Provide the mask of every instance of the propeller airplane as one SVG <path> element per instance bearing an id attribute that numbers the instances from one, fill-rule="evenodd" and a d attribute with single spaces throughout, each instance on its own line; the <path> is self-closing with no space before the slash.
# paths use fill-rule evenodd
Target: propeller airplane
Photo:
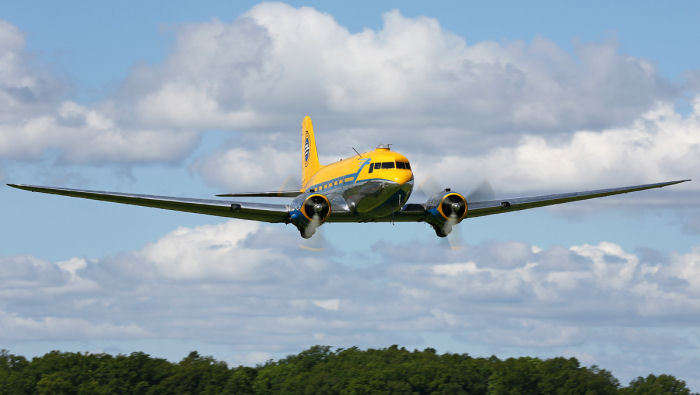
<path id="1" fill-rule="evenodd" d="M 239 201 L 174 197 L 87 190 L 19 184 L 6 184 L 12 187 L 30 191 L 179 211 L 275 223 L 293 224 L 304 238 L 310 238 L 321 224 L 337 222 L 425 222 L 431 226 L 439 237 L 446 237 L 463 219 L 504 213 L 667 186 L 689 181 L 688 179 L 641 185 L 527 197 L 470 201 L 462 194 L 447 188 L 433 194 L 424 204 L 407 203 L 413 189 L 414 179 L 410 163 L 405 156 L 390 149 L 389 145 L 379 145 L 376 149 L 324 166 L 319 163 L 312 121 L 307 115 L 302 122 L 302 186 L 295 190 L 222 194 L 218 197 L 280 197 L 293 198 L 289 204 L 276 204 Z"/>

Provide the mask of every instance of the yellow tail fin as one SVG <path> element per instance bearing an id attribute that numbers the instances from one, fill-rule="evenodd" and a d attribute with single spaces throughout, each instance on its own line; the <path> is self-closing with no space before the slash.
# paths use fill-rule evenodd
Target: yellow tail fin
<path id="1" fill-rule="evenodd" d="M 302 186 L 306 184 L 309 179 L 319 170 L 321 166 L 319 162 L 315 139 L 312 122 L 310 117 L 306 116 L 302 123 Z"/>

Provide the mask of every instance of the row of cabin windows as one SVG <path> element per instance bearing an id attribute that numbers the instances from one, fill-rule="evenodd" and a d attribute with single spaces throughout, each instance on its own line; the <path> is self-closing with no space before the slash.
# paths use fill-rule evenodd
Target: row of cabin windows
<path id="1" fill-rule="evenodd" d="M 378 162 L 370 163 L 370 165 L 368 173 L 372 173 L 374 170 L 381 169 L 391 169 L 395 168 L 400 169 L 406 169 L 410 170 L 411 168 L 408 162 L 397 161 L 396 163 L 392 162 Z"/>
<path id="2" fill-rule="evenodd" d="M 312 192 L 327 189 L 333 186 L 338 186 L 336 185 L 342 184 L 348 181 L 347 178 L 346 180 L 342 180 L 330 182 L 321 185 L 311 190 Z"/>

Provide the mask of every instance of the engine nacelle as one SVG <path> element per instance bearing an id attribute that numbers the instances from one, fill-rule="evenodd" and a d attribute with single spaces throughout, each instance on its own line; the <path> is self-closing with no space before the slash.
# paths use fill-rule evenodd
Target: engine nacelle
<path id="1" fill-rule="evenodd" d="M 300 204 L 299 208 L 290 212 L 290 220 L 299 230 L 303 238 L 309 238 L 314 234 L 316 230 L 329 216 L 331 212 L 331 207 L 330 202 L 326 196 L 319 194 L 312 194 L 305 198 Z"/>
<path id="2" fill-rule="evenodd" d="M 426 220 L 433 228 L 439 237 L 446 237 L 451 231 L 453 226 L 462 221 L 466 216 L 468 209 L 468 205 L 466 200 L 463 195 L 451 191 L 447 189 L 427 201 L 426 206 L 426 212 L 427 216 Z"/>

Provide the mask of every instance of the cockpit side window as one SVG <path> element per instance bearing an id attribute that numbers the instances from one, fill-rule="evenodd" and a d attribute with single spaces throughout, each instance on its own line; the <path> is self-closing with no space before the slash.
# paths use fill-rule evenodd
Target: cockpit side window
<path id="1" fill-rule="evenodd" d="M 373 172 L 373 168 L 375 164 L 376 163 L 370 163 L 368 173 L 372 173 Z"/>
<path id="2" fill-rule="evenodd" d="M 403 162 L 397 161 L 396 164 L 396 168 L 401 169 L 405 169 L 405 163 Z"/>

